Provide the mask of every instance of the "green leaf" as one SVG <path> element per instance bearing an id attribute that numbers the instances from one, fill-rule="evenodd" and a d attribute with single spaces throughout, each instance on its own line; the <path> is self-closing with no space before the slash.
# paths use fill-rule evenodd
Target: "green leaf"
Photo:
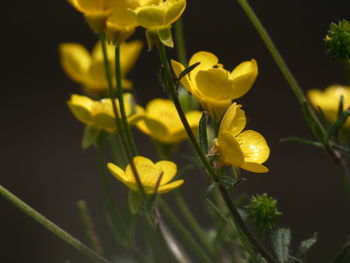
<path id="1" fill-rule="evenodd" d="M 199 139 L 200 145 L 204 153 L 208 153 L 208 145 L 207 128 L 207 113 L 205 112 L 203 112 L 199 123 Z"/>
<path id="2" fill-rule="evenodd" d="M 132 214 L 136 214 L 138 212 L 142 202 L 143 201 L 142 196 L 140 193 L 135 191 L 129 190 L 128 197 L 128 203 L 130 211 Z"/>
<path id="3" fill-rule="evenodd" d="M 174 43 L 173 42 L 171 30 L 170 25 L 169 27 L 165 27 L 158 29 L 157 33 L 158 33 L 159 40 L 166 46 L 172 48 L 174 47 Z"/>
<path id="4" fill-rule="evenodd" d="M 92 146 L 97 146 L 97 142 L 99 135 L 101 131 L 99 128 L 92 126 L 90 126 L 86 125 L 84 131 L 82 141 L 82 148 L 85 149 L 86 149 Z"/>
<path id="5" fill-rule="evenodd" d="M 232 176 L 221 175 L 219 178 L 219 182 L 226 190 L 231 188 L 236 185 L 236 183 L 239 181 L 237 180 Z"/>
<path id="6" fill-rule="evenodd" d="M 317 241 L 317 233 L 315 233 L 313 237 L 308 239 L 303 240 L 300 244 L 297 255 L 299 258 L 304 259 L 307 253 L 310 249 Z"/>
<path id="7" fill-rule="evenodd" d="M 345 111 L 340 113 L 336 122 L 332 125 L 328 134 L 327 139 L 329 139 L 333 137 L 336 137 L 337 139 L 340 130 L 344 125 L 350 115 L 350 109 L 348 109 Z"/>
<path id="8" fill-rule="evenodd" d="M 280 139 L 280 142 L 294 142 L 303 143 L 301 144 L 309 145 L 320 148 L 323 148 L 323 144 L 319 142 L 315 141 L 313 141 L 297 137 L 286 137 L 288 138 L 284 138 Z"/>
<path id="9" fill-rule="evenodd" d="M 211 183 L 207 188 L 204 194 L 205 199 L 208 199 L 211 195 L 212 194 L 214 189 L 216 185 L 215 183 Z"/>
<path id="10" fill-rule="evenodd" d="M 323 142 L 324 141 L 326 137 L 325 134 L 323 127 L 321 127 L 317 119 L 316 121 L 315 119 L 312 113 L 311 114 L 312 109 L 310 105 L 307 101 L 303 101 L 302 104 L 302 108 L 303 114 L 312 131 L 317 138 L 321 141 Z"/>
<path id="11" fill-rule="evenodd" d="M 289 255 L 289 248 L 291 240 L 291 233 L 289 229 L 282 228 L 278 228 L 272 235 L 272 241 L 274 249 L 275 252 L 279 263 L 288 263 Z"/>
<path id="12" fill-rule="evenodd" d="M 181 80 L 184 76 L 188 74 L 196 67 L 201 63 L 199 62 L 196 63 L 191 65 L 181 72 L 178 78 L 178 80 Z"/>

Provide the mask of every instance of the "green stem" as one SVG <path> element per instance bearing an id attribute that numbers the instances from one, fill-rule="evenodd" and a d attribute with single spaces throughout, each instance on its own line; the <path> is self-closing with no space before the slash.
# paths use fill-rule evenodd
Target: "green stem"
<path id="1" fill-rule="evenodd" d="M 81 200 L 77 202 L 77 206 L 81 217 L 81 220 L 84 226 L 86 233 L 88 239 L 90 243 L 94 250 L 100 254 L 104 254 L 103 249 L 99 238 L 95 230 L 94 224 L 88 208 L 86 202 L 83 200 Z"/>
<path id="2" fill-rule="evenodd" d="M 186 65 L 187 65 L 188 61 L 187 60 L 187 54 L 185 40 L 184 36 L 184 32 L 183 19 L 181 18 L 174 23 L 175 33 L 175 46 L 177 54 L 177 58 L 181 64 Z"/>
<path id="3" fill-rule="evenodd" d="M 208 252 L 213 256 L 217 256 L 216 253 L 215 249 L 210 241 L 209 242 L 208 236 L 203 230 L 191 212 L 186 203 L 183 197 L 179 191 L 178 189 L 176 192 L 175 190 L 175 201 L 179 208 L 181 212 L 181 213 L 187 221 L 191 228 L 197 236 L 198 238 L 205 247 Z"/>
<path id="4" fill-rule="evenodd" d="M 304 116 L 307 122 L 310 126 L 313 132 L 315 132 L 313 127 L 308 118 L 309 117 L 316 123 L 317 123 L 323 134 L 327 134 L 320 122 L 314 111 L 308 102 L 304 94 L 297 81 L 286 64 L 280 53 L 264 27 L 259 19 L 256 15 L 254 11 L 246 0 L 237 0 L 240 5 L 248 17 L 268 49 L 279 68 L 289 85 L 300 104 L 303 106 Z M 315 134 L 317 138 L 321 136 Z"/>
<path id="5" fill-rule="evenodd" d="M 196 253 L 201 260 L 201 262 L 204 262 L 209 263 L 213 262 L 203 249 L 201 248 L 193 238 L 191 233 L 184 227 L 180 220 L 179 221 L 175 215 L 174 215 L 172 211 L 167 205 L 164 201 L 160 203 L 160 208 L 171 223 L 171 224 L 176 230 L 186 243 L 189 248 Z"/>
<path id="6" fill-rule="evenodd" d="M 202 150 L 191 128 L 183 111 L 177 96 L 176 88 L 173 81 L 170 66 L 167 57 L 164 45 L 159 41 L 157 46 L 159 51 L 161 63 L 165 71 L 166 82 L 166 86 L 167 90 L 173 101 L 183 125 L 194 148 L 212 180 L 215 182 L 225 203 L 229 210 L 234 220 L 236 225 L 244 234 L 256 251 L 262 255 L 268 263 L 274 263 L 275 261 L 269 253 L 261 243 L 257 239 L 249 229 L 240 215 L 231 198 L 226 190 L 219 181 L 218 175 L 216 173 L 213 167 L 211 166 Z"/>
<path id="7" fill-rule="evenodd" d="M 93 262 L 98 263 L 109 263 L 109 261 L 98 254 L 61 228 L 45 217 L 24 202 L 5 188 L 0 185 L 0 194 L 23 212 L 50 231 L 70 245 L 84 255 Z"/>
<path id="8" fill-rule="evenodd" d="M 123 96 L 122 83 L 121 69 L 120 60 L 120 48 L 119 44 L 117 44 L 115 50 L 115 68 L 116 88 L 116 92 L 119 103 L 120 112 L 122 123 L 122 124 L 124 128 L 126 139 L 128 143 L 131 148 L 133 154 L 131 155 L 138 155 L 138 152 L 135 143 L 131 134 L 130 126 L 129 125 L 126 114 L 124 100 Z"/>
<path id="9" fill-rule="evenodd" d="M 113 112 L 115 116 L 116 126 L 120 135 L 123 147 L 127 156 L 127 158 L 133 172 L 133 174 L 139 190 L 141 194 L 145 197 L 147 196 L 146 194 L 140 178 L 133 159 L 129 149 L 126 137 L 125 131 L 123 128 L 123 126 L 119 117 L 119 112 L 118 112 L 113 89 L 113 84 L 111 75 L 111 71 L 108 58 L 106 45 L 106 41 L 104 33 L 102 33 L 99 35 L 101 43 L 104 61 L 105 73 L 108 86 L 108 90 L 112 105 Z"/>

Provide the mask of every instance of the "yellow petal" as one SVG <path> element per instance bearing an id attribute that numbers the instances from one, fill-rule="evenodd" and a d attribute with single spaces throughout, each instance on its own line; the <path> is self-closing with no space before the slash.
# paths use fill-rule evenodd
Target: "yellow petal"
<path id="1" fill-rule="evenodd" d="M 238 134 L 237 139 L 240 143 L 241 148 L 243 152 L 245 162 L 253 162 L 258 163 L 260 164 L 264 162 L 268 159 L 270 152 L 270 150 L 268 146 L 264 137 L 259 133 L 255 131 L 251 130 L 246 130 L 239 135 Z"/>
<path id="2" fill-rule="evenodd" d="M 259 164 L 260 163 L 250 162 L 244 162 L 241 167 L 241 168 L 251 172 L 260 173 L 265 173 L 269 171 L 269 169 L 263 165 Z"/>
<path id="3" fill-rule="evenodd" d="M 235 103 L 233 103 L 226 111 L 222 119 L 220 126 L 220 132 L 224 131 L 224 130 L 228 131 L 233 135 L 235 136 L 239 134 L 244 128 L 246 124 L 246 119 L 245 114 L 243 110 L 241 110 L 241 105 L 239 105 Z"/>
<path id="4" fill-rule="evenodd" d="M 191 112 L 187 112 L 185 115 L 190 126 L 191 127 L 194 134 L 198 134 L 198 132 L 199 122 L 202 115 L 202 113 L 198 111 L 189 111 Z M 181 123 L 181 127 L 179 127 L 179 129 L 174 131 L 172 135 L 172 139 L 173 143 L 177 143 L 188 138 L 187 132 L 185 130 L 182 124 Z"/>
<path id="5" fill-rule="evenodd" d="M 76 118 L 80 121 L 86 124 L 92 124 L 91 119 L 92 115 L 91 113 L 91 109 L 94 103 L 94 101 L 89 98 L 88 97 L 75 94 L 73 94 L 68 102 L 68 105 L 70 109 Z"/>
<path id="6" fill-rule="evenodd" d="M 181 15 L 185 9 L 186 5 L 186 1 L 184 0 L 179 0 L 171 1 L 167 0 L 170 4 L 170 8 L 167 10 L 165 20 L 165 24 L 168 25 L 169 25 L 175 22 Z"/>
<path id="7" fill-rule="evenodd" d="M 154 187 L 158 179 L 161 174 L 161 170 L 157 167 L 154 164 L 150 159 L 140 156 L 136 156 L 133 160 L 140 178 L 143 185 L 147 186 Z M 129 164 L 126 169 L 126 174 L 129 180 L 129 182 L 136 182 L 130 164 Z"/>
<path id="8" fill-rule="evenodd" d="M 256 62 L 253 58 L 251 61 L 246 61 L 241 63 L 233 70 L 231 74 L 231 78 L 233 79 L 233 88 L 232 99 L 235 99 L 240 97 L 246 94 L 252 86 L 256 79 L 258 74 L 258 67 Z"/>
<path id="9" fill-rule="evenodd" d="M 160 185 L 162 185 L 166 184 L 173 179 L 177 172 L 177 168 L 176 164 L 170 161 L 163 160 L 165 161 L 160 161 L 156 163 L 155 162 L 155 166 L 159 167 L 159 168 L 163 173 Z"/>
<path id="10" fill-rule="evenodd" d="M 176 76 L 179 77 L 179 76 L 185 69 L 184 65 L 174 60 L 171 60 L 171 62 L 172 68 Z M 194 91 L 193 90 L 190 82 L 189 75 L 190 74 L 187 74 L 180 80 L 182 85 L 191 93 L 193 94 Z"/>
<path id="11" fill-rule="evenodd" d="M 161 6 L 154 6 L 150 5 L 152 6 L 145 6 L 137 8 L 134 12 L 135 12 L 136 18 L 139 25 L 145 28 L 155 28 L 164 26 L 165 24 L 166 11 L 167 11 L 165 7 Z"/>
<path id="12" fill-rule="evenodd" d="M 235 167 L 239 167 L 243 164 L 244 160 L 244 157 L 238 141 L 237 141 L 235 136 L 233 136 L 230 132 L 226 131 L 223 131 L 219 133 L 219 134 L 217 142 L 218 142 L 218 147 L 220 154 L 220 156 L 224 162 L 224 163 L 229 164 L 230 164 Z"/>
<path id="13" fill-rule="evenodd" d="M 218 59 L 215 55 L 209 52 L 203 51 L 199 51 L 192 56 L 189 62 L 189 65 L 192 65 L 199 62 L 201 63 L 195 68 L 191 71 L 190 75 L 191 77 L 196 75 L 199 70 L 206 70 L 212 68 L 217 65 L 219 60 Z"/>
<path id="14" fill-rule="evenodd" d="M 128 181 L 125 173 L 121 168 L 117 166 L 112 163 L 108 163 L 107 166 L 109 170 L 115 177 L 115 178 L 124 183 Z"/>
<path id="15" fill-rule="evenodd" d="M 184 180 L 180 179 L 182 180 L 177 180 L 168 184 L 159 186 L 158 191 L 159 194 L 162 194 L 170 191 L 180 186 L 184 183 Z"/>
<path id="16" fill-rule="evenodd" d="M 127 9 L 127 6 L 116 9 L 114 9 L 112 13 L 108 18 L 106 23 L 107 27 L 107 29 L 114 31 L 124 32 L 127 31 L 134 31 L 134 29 L 137 25 L 136 17 Z"/>
<path id="17" fill-rule="evenodd" d="M 151 117 L 147 117 L 147 115 L 144 119 L 144 123 L 147 128 L 149 132 L 149 135 L 156 140 L 159 141 L 166 143 L 172 143 L 171 136 L 167 128 L 159 119 L 155 119 Z"/>
<path id="18" fill-rule="evenodd" d="M 116 129 L 116 125 L 115 120 L 111 115 L 104 113 L 100 113 L 92 116 L 91 120 L 94 126 L 110 131 L 112 131 Z"/>
<path id="19" fill-rule="evenodd" d="M 203 96 L 213 100 L 225 100 L 229 97 L 232 92 L 232 82 L 229 78 L 229 72 L 223 69 L 219 68 L 213 68 L 211 69 L 198 71 L 198 72 L 195 78 L 196 86 L 198 90 Z"/>
<path id="20" fill-rule="evenodd" d="M 86 79 L 86 75 L 91 63 L 90 55 L 86 48 L 79 44 L 73 43 L 64 43 L 59 46 L 60 58 L 62 66 L 66 73 L 75 81 L 82 83 Z"/>
<path id="21" fill-rule="evenodd" d="M 133 41 L 131 42 L 123 42 L 120 46 L 120 60 L 121 66 L 122 76 L 125 76 L 134 66 L 136 62 L 137 58 L 138 58 L 144 44 L 140 41 Z"/>

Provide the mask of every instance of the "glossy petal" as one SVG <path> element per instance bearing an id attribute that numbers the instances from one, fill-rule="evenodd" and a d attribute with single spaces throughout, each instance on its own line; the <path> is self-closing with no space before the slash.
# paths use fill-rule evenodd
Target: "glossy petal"
<path id="1" fill-rule="evenodd" d="M 144 6 L 135 10 L 135 13 L 137 21 L 139 25 L 145 28 L 154 28 L 161 27 L 165 25 L 165 21 L 166 11 L 167 11 L 164 7 L 156 6 Z"/>
<path id="2" fill-rule="evenodd" d="M 154 186 L 156 183 L 158 179 L 161 174 L 161 170 L 157 167 L 156 167 L 152 161 L 147 158 L 140 156 L 136 156 L 133 160 L 140 178 L 143 185 L 148 186 Z M 126 169 L 126 174 L 129 180 L 129 182 L 135 182 L 136 184 L 135 178 L 130 165 L 128 165 Z"/>
<path id="3" fill-rule="evenodd" d="M 115 178 L 124 183 L 127 182 L 128 182 L 128 178 L 127 178 L 125 173 L 121 168 L 117 166 L 112 163 L 108 163 L 107 166 L 109 170 L 115 177 Z"/>
<path id="4" fill-rule="evenodd" d="M 258 163 L 260 164 L 264 162 L 268 159 L 270 152 L 270 150 L 268 146 L 264 137 L 259 133 L 255 131 L 251 130 L 247 130 L 238 135 L 237 138 L 241 146 L 241 148 L 244 154 L 244 158 L 245 162 L 253 162 Z"/>
<path id="5" fill-rule="evenodd" d="M 155 164 L 156 167 L 160 167 L 159 168 L 163 173 L 160 185 L 162 185 L 166 184 L 173 179 L 177 172 L 177 167 L 175 163 L 168 161 L 164 160 L 156 163 Z"/>
<path id="6" fill-rule="evenodd" d="M 86 75 L 91 64 L 91 60 L 90 55 L 87 49 L 81 45 L 76 43 L 64 43 L 59 46 L 60 58 L 62 66 L 65 72 L 75 81 L 79 82 L 83 82 L 86 77 Z"/>
<path id="7" fill-rule="evenodd" d="M 219 133 L 219 134 L 217 142 L 218 142 L 218 146 L 221 158 L 223 159 L 224 163 L 229 164 L 230 164 L 235 167 L 239 167 L 243 164 L 244 160 L 244 156 L 239 143 L 234 135 L 227 131 L 223 131 Z"/>
<path id="8" fill-rule="evenodd" d="M 200 63 L 195 69 L 194 68 L 190 74 L 191 76 L 195 76 L 199 70 L 205 70 L 210 69 L 217 65 L 219 60 L 218 59 L 215 55 L 209 52 L 203 51 L 199 51 L 192 56 L 189 62 L 189 65 L 192 65 L 199 62 Z"/>
<path id="9" fill-rule="evenodd" d="M 184 180 L 180 179 L 182 180 L 179 180 L 172 182 L 171 183 L 159 186 L 158 191 L 159 195 L 160 194 L 166 193 L 174 189 L 179 187 L 180 186 L 184 183 Z"/>
<path id="10" fill-rule="evenodd" d="M 220 132 L 224 131 L 224 130 L 228 131 L 233 135 L 235 136 L 239 134 L 244 128 L 246 124 L 246 119 L 245 114 L 243 110 L 241 110 L 241 105 L 239 105 L 235 103 L 233 103 L 226 111 L 222 119 L 220 126 Z"/>
<path id="11" fill-rule="evenodd" d="M 171 141 L 170 131 L 168 131 L 167 127 L 158 119 L 156 119 L 149 117 L 146 116 L 143 121 L 149 132 L 149 135 L 156 140 L 166 143 L 170 143 Z"/>
<path id="12" fill-rule="evenodd" d="M 180 63 L 174 60 L 171 60 L 171 65 L 174 72 L 177 77 L 185 70 L 185 67 Z M 187 74 L 180 80 L 182 85 L 191 93 L 193 94 L 194 90 L 192 88 L 189 77 L 189 74 Z"/>
<path id="13" fill-rule="evenodd" d="M 259 164 L 260 163 L 250 162 L 244 162 L 241 167 L 241 168 L 251 172 L 260 173 L 265 173 L 269 171 L 269 169 L 263 165 Z"/>
<path id="14" fill-rule="evenodd" d="M 76 94 L 73 94 L 68 102 L 68 105 L 74 116 L 80 121 L 86 124 L 91 124 L 91 117 L 92 117 L 91 113 L 91 109 L 94 103 L 94 101 L 89 98 L 85 96 L 81 96 Z"/>
<path id="15" fill-rule="evenodd" d="M 258 74 L 258 69 L 256 61 L 253 58 L 251 61 L 247 61 L 243 62 L 236 67 L 231 74 L 231 76 L 233 80 L 233 88 L 232 99 L 235 99 L 241 97 L 247 93 L 252 86 L 256 79 Z"/>
<path id="16" fill-rule="evenodd" d="M 186 0 L 176 0 L 170 1 L 168 0 L 169 4 L 170 2 L 170 7 L 167 11 L 166 13 L 165 22 L 166 25 L 169 25 L 175 22 L 181 15 L 185 9 L 186 5 Z"/>

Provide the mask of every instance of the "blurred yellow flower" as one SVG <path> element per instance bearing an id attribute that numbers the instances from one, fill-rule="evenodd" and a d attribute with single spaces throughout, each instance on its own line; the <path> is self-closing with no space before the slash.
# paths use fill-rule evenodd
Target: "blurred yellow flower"
<path id="1" fill-rule="evenodd" d="M 263 136 L 258 132 L 251 130 L 242 131 L 244 130 L 246 123 L 246 119 L 245 114 L 240 105 L 233 103 L 226 111 L 221 122 L 217 139 L 214 140 L 214 147 L 220 154 L 221 161 L 226 165 L 231 165 L 234 167 L 238 167 L 252 172 L 261 173 L 268 172 L 268 168 L 261 164 L 269 158 L 270 150 Z"/>
<path id="2" fill-rule="evenodd" d="M 177 168 L 176 164 L 170 161 L 165 160 L 154 163 L 149 159 L 141 156 L 136 156 L 133 160 L 146 194 L 151 194 L 155 193 L 156 189 L 157 183 L 160 179 L 159 187 L 158 188 L 157 193 L 162 194 L 170 191 L 180 186 L 184 183 L 183 179 L 170 182 L 176 174 Z M 112 163 L 108 163 L 108 168 L 113 175 L 120 181 L 134 191 L 138 191 L 138 187 L 132 170 L 129 164 L 124 171 L 119 167 Z"/>
<path id="3" fill-rule="evenodd" d="M 73 80 L 81 84 L 86 92 L 91 93 L 107 92 L 107 83 L 104 68 L 103 56 L 100 41 L 95 46 L 91 54 L 89 52 L 84 46 L 76 43 L 64 43 L 59 46 L 60 58 L 63 69 Z M 121 56 L 120 59 L 123 88 L 126 89 L 131 88 L 132 84 L 129 80 L 125 79 L 126 74 L 129 72 L 134 65 L 141 51 L 143 44 L 139 41 L 133 41 L 129 42 L 125 42 L 120 45 L 120 52 Z M 115 68 L 114 64 L 115 50 L 113 45 L 107 45 L 107 51 L 109 60 L 111 67 L 111 71 L 114 82 L 115 80 Z"/>
<path id="4" fill-rule="evenodd" d="M 112 133 L 117 131 L 111 100 L 108 98 L 97 101 L 93 100 L 86 96 L 76 95 L 78 94 L 73 94 L 68 102 L 69 107 L 75 117 L 84 124 L 94 126 L 105 130 Z M 126 113 L 129 124 L 132 125 L 139 121 L 143 116 L 141 107 L 137 105 L 134 108 L 132 105 L 132 97 L 130 93 L 124 94 L 125 108 Z M 119 112 L 119 105 L 117 100 L 116 100 L 118 112 Z"/>
<path id="5" fill-rule="evenodd" d="M 343 96 L 344 109 L 350 107 L 350 87 L 348 86 L 336 85 L 332 85 L 327 88 L 323 91 L 314 89 L 308 91 L 308 97 L 312 104 L 316 107 L 320 107 L 324 113 L 328 121 L 333 122 L 337 121 L 337 114 L 339 105 L 340 97 Z M 350 119 L 348 119 L 345 124 L 348 127 L 350 127 Z"/>
<path id="6" fill-rule="evenodd" d="M 258 74 L 258 68 L 255 60 L 245 61 L 241 63 L 231 72 L 223 68 L 223 65 L 219 64 L 218 58 L 214 54 L 204 51 L 200 51 L 193 55 L 189 62 L 189 66 L 199 62 L 200 64 L 196 67 L 188 74 L 181 79 L 182 85 L 194 96 L 198 99 L 203 107 L 218 121 L 219 121 L 222 115 L 233 100 L 238 98 L 246 94 L 252 86 Z M 177 61 L 172 60 L 171 64 L 176 75 L 178 78 L 180 74 L 186 67 Z"/>
<path id="7" fill-rule="evenodd" d="M 138 25 L 148 29 L 155 29 L 159 28 L 168 27 L 178 19 L 181 15 L 185 9 L 186 5 L 186 0 L 134 0 L 137 7 L 133 9 L 129 9 L 132 14 L 134 14 L 135 18 L 137 21 Z"/>
<path id="8" fill-rule="evenodd" d="M 125 9 L 128 7 L 127 0 L 68 0 L 72 5 L 75 8 L 80 12 L 83 13 L 87 21 L 92 29 L 96 32 L 103 32 L 105 28 L 105 24 L 106 20 L 111 13 L 115 10 L 119 10 L 123 8 Z"/>
<path id="9" fill-rule="evenodd" d="M 158 98 L 153 100 L 147 104 L 146 109 L 144 112 L 144 119 L 140 120 L 136 125 L 142 132 L 152 137 L 153 139 L 163 143 L 171 144 L 178 143 L 186 139 L 187 138 L 187 134 L 183 126 L 174 104 L 171 100 Z M 191 127 L 196 134 L 198 131 L 199 121 L 201 117 L 201 112 L 197 111 L 191 111 L 186 113 L 186 117 Z"/>

